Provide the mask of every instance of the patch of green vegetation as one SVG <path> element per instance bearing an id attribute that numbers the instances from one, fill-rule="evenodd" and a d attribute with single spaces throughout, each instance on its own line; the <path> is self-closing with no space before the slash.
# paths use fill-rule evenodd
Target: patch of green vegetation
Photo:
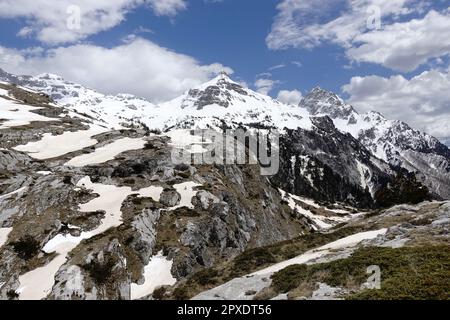
<path id="1" fill-rule="evenodd" d="M 306 281 L 309 275 L 308 269 L 308 265 L 292 265 L 276 273 L 272 277 L 272 281 L 273 279 L 272 285 L 276 292 L 282 293 L 286 293 L 298 287 L 302 282 Z"/>
<path id="2" fill-rule="evenodd" d="M 16 242 L 12 243 L 13 248 L 14 250 L 20 258 L 27 261 L 31 259 L 37 255 L 39 253 L 40 249 L 40 243 L 30 235 L 27 235 L 22 238 Z"/>
<path id="3" fill-rule="evenodd" d="M 417 204 L 427 200 L 431 200 L 431 196 L 428 188 L 417 181 L 415 174 L 411 173 L 399 173 L 392 183 L 376 192 L 375 197 L 376 201 L 379 206 L 387 208 L 397 204 L 407 203 L 412 204 Z"/>
<path id="4" fill-rule="evenodd" d="M 277 260 L 270 250 L 267 248 L 261 247 L 263 248 L 257 248 L 249 250 L 241 254 L 234 259 L 231 269 L 233 275 L 238 274 L 245 274 L 255 269 L 265 265 L 276 263 Z"/>
<path id="5" fill-rule="evenodd" d="M 206 289 L 212 288 L 224 282 L 221 276 L 220 269 L 214 267 L 202 270 L 194 274 L 185 281 L 182 284 L 175 288 L 171 295 L 173 299 L 178 300 L 187 300 L 193 297 Z"/>
<path id="6" fill-rule="evenodd" d="M 372 247 L 362 248 L 358 250 L 349 258 L 321 264 L 311 265 L 296 265 L 288 267 L 273 275 L 273 281 L 272 286 L 276 292 L 286 293 L 300 286 L 305 287 L 312 287 L 318 282 L 326 283 L 331 286 L 360 291 L 345 298 L 352 299 L 392 299 L 396 300 L 403 299 L 413 300 L 436 299 L 450 299 L 450 251 L 448 246 L 425 246 L 423 247 L 409 247 L 394 249 L 390 248 Z M 366 272 L 367 266 L 376 265 L 381 269 L 381 290 L 370 289 L 360 290 L 361 285 L 366 282 L 369 276 Z"/>
<path id="7" fill-rule="evenodd" d="M 182 286 L 176 288 L 173 293 L 173 298 L 176 300 L 187 300 L 193 296 L 194 295 L 190 294 L 188 289 L 186 286 Z"/>
<path id="8" fill-rule="evenodd" d="M 184 217 L 191 218 L 200 217 L 202 214 L 202 212 L 197 211 L 199 210 L 194 210 L 186 207 L 182 207 L 172 211 L 172 213 L 175 217 L 176 218 Z"/>
<path id="9" fill-rule="evenodd" d="M 202 190 L 210 192 L 212 192 L 214 189 L 213 185 L 210 183 L 206 183 L 201 186 L 197 187 L 198 190 Z"/>
<path id="10" fill-rule="evenodd" d="M 101 285 L 105 285 L 112 276 L 113 272 L 113 268 L 115 264 L 113 260 L 112 259 L 108 259 L 108 260 L 102 263 L 97 261 L 94 261 L 89 264 L 83 266 L 83 270 L 84 269 L 89 272 L 90 277 L 98 284 Z"/>
<path id="11" fill-rule="evenodd" d="M 157 149 L 153 143 L 149 141 L 149 142 L 146 143 L 144 147 L 144 150 L 152 150 Z"/>
<path id="12" fill-rule="evenodd" d="M 7 292 L 7 296 L 9 300 L 14 300 L 19 298 L 19 294 L 15 291 L 14 290 L 10 290 Z"/>
<path id="13" fill-rule="evenodd" d="M 183 172 L 189 170 L 190 167 L 186 164 L 178 164 L 174 166 L 174 169 L 178 171 Z"/>
<path id="14" fill-rule="evenodd" d="M 213 268 L 208 268 L 194 274 L 191 280 L 191 281 L 199 284 L 203 286 L 210 285 L 215 285 L 217 282 L 217 278 L 219 275 L 219 271 Z"/>
<path id="15" fill-rule="evenodd" d="M 157 236 L 154 250 L 157 252 L 161 251 L 166 252 L 170 248 L 178 248 L 180 245 L 178 240 L 181 234 L 177 229 L 176 224 L 176 220 L 177 216 L 172 212 L 167 212 L 161 216 L 158 224 L 156 228 L 156 232 Z"/>
<path id="16" fill-rule="evenodd" d="M 191 173 L 187 171 L 188 172 L 177 172 L 177 175 L 184 179 L 186 179 L 190 178 L 191 174 Z"/>
<path id="17" fill-rule="evenodd" d="M 124 184 L 133 186 L 134 184 L 135 186 L 135 181 L 136 183 L 135 179 L 131 178 L 127 179 L 125 179 L 124 182 Z"/>
<path id="18" fill-rule="evenodd" d="M 152 297 L 156 300 L 163 300 L 164 297 L 167 289 L 166 287 L 160 287 L 156 289 L 155 289 L 152 295 Z"/>

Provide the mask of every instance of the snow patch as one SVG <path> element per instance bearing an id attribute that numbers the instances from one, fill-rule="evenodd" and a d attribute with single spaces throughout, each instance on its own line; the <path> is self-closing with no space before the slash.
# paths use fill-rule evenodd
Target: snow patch
<path id="1" fill-rule="evenodd" d="M 152 257 L 150 261 L 144 268 L 144 279 L 145 279 L 143 284 L 139 284 L 131 283 L 131 299 L 134 300 L 142 298 L 147 296 L 153 293 L 156 288 L 167 285 L 170 286 L 175 284 L 177 280 L 172 276 L 171 271 L 173 261 L 169 260 L 165 257 L 163 255 L 162 251 L 157 254 L 158 255 Z"/>
<path id="2" fill-rule="evenodd" d="M 13 127 L 28 125 L 32 122 L 40 122 L 59 121 L 59 119 L 45 117 L 31 111 L 39 110 L 39 107 L 34 107 L 17 103 L 13 101 L 5 99 L 0 97 L 0 129 L 7 129 Z"/>
<path id="3" fill-rule="evenodd" d="M 179 204 L 176 206 L 169 209 L 171 210 L 175 210 L 182 207 L 186 207 L 191 209 L 195 208 L 194 207 L 192 203 L 192 198 L 196 195 L 198 191 L 194 190 L 195 187 L 201 186 L 202 185 L 191 181 L 190 182 L 180 183 L 182 184 L 177 184 L 173 186 L 177 192 L 181 195 L 181 199 Z"/>
<path id="4" fill-rule="evenodd" d="M 54 173 L 50 171 L 37 171 L 36 174 L 45 176 L 50 175 L 51 175 Z"/>
<path id="5" fill-rule="evenodd" d="M 328 217 L 316 215 L 310 211 L 303 208 L 295 201 L 303 202 L 302 198 L 288 193 L 280 189 L 278 189 L 283 199 L 287 201 L 289 206 L 292 210 L 296 210 L 300 214 L 310 219 L 313 223 L 312 227 L 316 230 L 319 229 L 324 230 L 332 228 L 334 226 L 331 224 L 326 222 L 326 220 L 333 220 L 333 217 Z M 345 219 L 338 217 L 334 217 L 334 219 Z M 345 220 L 346 221 L 349 219 Z"/>
<path id="6" fill-rule="evenodd" d="M 113 159 L 121 153 L 132 150 L 138 150 L 144 148 L 147 141 L 142 138 L 131 139 L 133 138 L 124 138 L 115 141 L 111 143 L 97 149 L 93 152 L 88 154 L 84 154 L 73 158 L 64 165 L 68 166 L 81 167 L 89 165 L 98 164 L 106 162 Z"/>
<path id="7" fill-rule="evenodd" d="M 0 248 L 5 244 L 7 240 L 9 235 L 13 229 L 14 228 L 0 228 Z"/>
<path id="8" fill-rule="evenodd" d="M 67 131 L 60 135 L 53 135 L 50 133 L 45 133 L 39 141 L 26 143 L 28 144 L 15 147 L 14 150 L 28 153 L 33 158 L 41 160 L 54 158 L 89 147 L 98 143 L 99 142 L 91 137 L 107 131 L 106 129 L 99 127 L 92 127 L 88 130 L 82 130 L 73 132 Z"/>
<path id="9" fill-rule="evenodd" d="M 8 90 L 7 90 L 0 88 L 0 96 L 4 96 L 9 97 L 9 93 Z M 0 83 L 4 84 L 8 84 L 7 83 L 1 82 Z"/>

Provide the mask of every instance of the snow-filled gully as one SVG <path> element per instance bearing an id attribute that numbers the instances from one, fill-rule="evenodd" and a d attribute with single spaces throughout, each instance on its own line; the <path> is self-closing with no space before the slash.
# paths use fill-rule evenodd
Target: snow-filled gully
<path id="1" fill-rule="evenodd" d="M 314 214 L 310 210 L 306 210 L 296 203 L 296 201 L 302 202 L 308 205 L 312 206 L 316 208 L 320 208 L 320 206 L 316 204 L 311 200 L 307 199 L 291 194 L 279 189 L 279 191 L 283 199 L 287 201 L 289 206 L 292 210 L 296 210 L 300 214 L 310 219 L 313 223 L 312 227 L 315 229 L 326 230 L 331 228 L 336 225 L 340 223 L 348 222 L 352 217 L 357 217 L 359 214 L 350 214 L 350 212 L 343 210 L 328 210 L 338 214 L 345 214 L 349 216 L 323 216 Z"/>

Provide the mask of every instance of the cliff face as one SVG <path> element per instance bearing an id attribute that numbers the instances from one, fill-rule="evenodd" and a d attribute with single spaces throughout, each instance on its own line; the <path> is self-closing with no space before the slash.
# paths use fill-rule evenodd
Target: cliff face
<path id="1" fill-rule="evenodd" d="M 301 129 L 289 130 L 281 139 L 281 170 L 273 179 L 282 189 L 295 194 L 300 194 L 326 202 L 345 202 L 357 207 L 369 208 L 375 206 L 373 196 L 374 192 L 390 181 L 392 172 L 387 164 L 374 158 L 368 150 L 357 140 L 350 135 L 338 131 L 329 117 L 313 118 L 315 129 L 311 131 Z"/>

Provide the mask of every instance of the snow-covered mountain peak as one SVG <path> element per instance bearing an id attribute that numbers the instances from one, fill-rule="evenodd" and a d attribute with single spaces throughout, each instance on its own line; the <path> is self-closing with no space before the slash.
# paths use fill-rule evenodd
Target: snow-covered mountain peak
<path id="1" fill-rule="evenodd" d="M 327 115 L 334 119 L 339 118 L 347 118 L 354 113 L 356 113 L 352 106 L 346 104 L 339 96 L 332 92 L 323 89 L 319 87 L 315 87 L 310 93 L 303 98 L 299 105 L 303 108 L 307 109 L 311 115 Z"/>
<path id="2" fill-rule="evenodd" d="M 213 79 L 190 90 L 184 95 L 183 100 L 182 108 L 186 108 L 190 107 L 200 110 L 207 106 L 215 105 L 227 108 L 235 102 L 238 101 L 245 101 L 245 98 L 251 96 L 255 97 L 255 94 L 253 94 L 247 89 L 235 82 L 225 73 L 222 73 Z"/>
<path id="3" fill-rule="evenodd" d="M 197 86 L 194 88 L 192 89 L 205 89 L 210 86 L 220 85 L 222 84 L 229 83 L 239 85 L 238 83 L 233 80 L 232 79 L 229 74 L 226 73 L 226 72 L 222 72 L 210 80 L 202 84 Z"/>
<path id="4" fill-rule="evenodd" d="M 277 128 L 281 130 L 286 127 L 295 129 L 299 127 L 309 129 L 313 128 L 310 119 L 310 115 L 307 110 L 286 105 L 268 96 L 256 92 L 234 81 L 227 74 L 221 74 L 211 80 L 188 91 L 183 95 L 168 102 L 159 105 L 159 110 L 164 110 L 164 115 L 158 118 L 170 117 L 164 121 L 166 127 L 185 127 L 185 126 L 202 128 L 207 127 L 221 127 L 225 124 L 231 127 L 242 125 L 247 125 L 262 128 Z"/>
<path id="5" fill-rule="evenodd" d="M 41 74 L 40 74 L 35 77 L 36 79 L 47 80 L 60 81 L 64 81 L 63 77 L 60 76 L 55 74 L 49 73 L 43 73 Z"/>

